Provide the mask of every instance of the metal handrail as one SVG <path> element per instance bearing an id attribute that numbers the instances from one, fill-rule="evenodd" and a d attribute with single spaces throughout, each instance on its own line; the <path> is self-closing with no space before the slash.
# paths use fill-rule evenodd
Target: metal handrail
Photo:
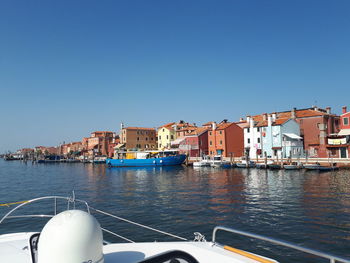
<path id="1" fill-rule="evenodd" d="M 140 224 L 124 218 L 120 217 L 114 215 L 92 207 L 90 207 L 90 209 L 102 214 L 106 215 L 119 220 L 135 225 L 152 231 L 156 232 L 173 237 L 184 241 L 187 241 L 187 239 L 170 233 L 153 228 L 145 225 Z"/>
<path id="2" fill-rule="evenodd" d="M 216 233 L 220 230 L 228 232 L 253 238 L 269 242 L 273 244 L 280 245 L 285 247 L 290 248 L 320 257 L 322 258 L 329 259 L 331 263 L 340 262 L 346 263 L 350 263 L 349 259 L 340 258 L 340 257 L 325 253 L 315 250 L 307 248 L 288 242 L 272 238 L 271 238 L 256 234 L 231 228 L 220 226 L 218 226 L 214 228 L 212 236 L 212 241 L 215 245 L 222 246 L 220 243 L 216 242 Z"/>
<path id="3" fill-rule="evenodd" d="M 88 213 L 90 213 L 90 211 L 89 206 L 87 202 L 83 200 L 75 199 L 74 195 L 73 193 L 73 197 L 52 196 L 41 197 L 29 200 L 17 206 L 11 210 L 1 218 L 0 223 L 1 224 L 5 219 L 13 217 L 15 216 L 12 216 L 10 217 L 11 214 L 20 208 L 27 205 L 32 203 L 35 202 L 43 200 L 54 199 L 54 215 L 51 216 L 53 216 L 57 214 L 57 201 L 58 199 L 67 201 L 67 209 L 71 208 L 70 207 L 70 203 L 73 203 L 73 208 L 75 208 L 75 202 L 83 203 L 86 207 Z M 25 215 L 23 216 L 30 217 L 39 217 L 39 215 Z"/>
<path id="4" fill-rule="evenodd" d="M 83 203 L 86 207 L 88 213 L 90 214 L 90 209 L 96 212 L 128 223 L 156 232 L 169 236 L 185 241 L 187 241 L 187 239 L 167 232 L 163 231 L 144 225 L 140 224 L 124 218 L 117 216 L 89 206 L 87 202 L 83 200 L 75 199 L 74 192 L 73 193 L 73 197 L 51 196 L 42 197 L 29 200 L 22 203 L 11 210 L 5 215 L 0 219 L 0 225 L 5 219 L 16 218 L 51 218 L 57 214 L 57 200 L 59 199 L 67 201 L 67 209 L 70 210 L 70 204 L 73 203 L 73 209 L 75 209 L 75 202 Z M 46 214 L 11 215 L 20 208 L 31 203 L 43 200 L 47 200 L 48 199 L 54 199 L 54 214 L 52 215 Z M 124 240 L 128 242 L 135 242 L 122 236 L 107 229 L 101 228 L 105 232 L 111 234 Z"/>

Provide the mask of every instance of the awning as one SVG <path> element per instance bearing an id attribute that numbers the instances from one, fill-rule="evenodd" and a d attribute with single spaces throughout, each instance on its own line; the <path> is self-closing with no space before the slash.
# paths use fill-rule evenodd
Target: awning
<path id="1" fill-rule="evenodd" d="M 120 143 L 118 144 L 113 148 L 118 149 L 119 149 L 124 146 L 126 145 L 124 144 Z"/>
<path id="2" fill-rule="evenodd" d="M 178 139 L 171 141 L 171 145 L 179 145 L 183 140 L 184 142 L 185 138 L 178 138 Z"/>
<path id="3" fill-rule="evenodd" d="M 303 138 L 293 133 L 284 133 L 282 134 L 292 139 L 300 140 Z"/>
<path id="4" fill-rule="evenodd" d="M 344 129 L 340 130 L 341 131 L 337 134 L 342 136 L 349 135 L 350 135 L 350 129 Z"/>

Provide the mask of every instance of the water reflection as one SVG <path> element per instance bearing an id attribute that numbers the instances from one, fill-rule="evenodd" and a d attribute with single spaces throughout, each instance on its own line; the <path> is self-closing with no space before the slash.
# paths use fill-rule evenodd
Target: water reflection
<path id="1" fill-rule="evenodd" d="M 18 162 L 11 163 L 0 160 L 0 203 L 27 199 L 45 195 L 68 195 L 74 189 L 79 198 L 88 200 L 91 205 L 127 218 L 190 238 L 194 231 L 200 231 L 210 239 L 212 228 L 216 225 L 225 225 L 294 242 L 344 256 L 350 256 L 350 247 L 349 243 L 350 231 L 349 217 L 350 213 L 350 186 L 349 171 L 341 171 L 329 173 L 321 173 L 298 171 L 276 171 L 252 169 L 231 169 L 223 170 L 207 168 L 197 169 L 181 167 L 131 168 L 107 168 L 103 165 L 77 164 L 44 165 L 26 166 Z M 99 218 L 103 225 L 131 236 L 138 240 L 162 240 L 153 235 L 104 218 Z M 289 254 L 296 258 L 303 258 L 297 262 L 308 262 L 303 255 L 281 249 L 274 252 L 282 256 Z M 259 243 L 256 248 L 265 255 L 269 255 L 270 246 Z M 27 227 L 27 224 L 6 225 L 7 230 Z M 251 248 L 250 241 L 244 239 L 235 245 Z M 1 207 L 0 216 L 9 210 Z M 293 262 L 283 259 L 282 262 Z"/>

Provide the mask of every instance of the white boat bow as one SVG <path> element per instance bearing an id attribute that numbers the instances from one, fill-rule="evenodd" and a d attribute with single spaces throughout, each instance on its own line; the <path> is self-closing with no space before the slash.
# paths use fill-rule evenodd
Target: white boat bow
<path id="1" fill-rule="evenodd" d="M 23 202 L 6 214 L 0 221 L 0 225 L 6 220 L 13 218 L 44 217 L 52 217 L 46 224 L 40 233 L 31 232 L 7 234 L 0 235 L 0 252 L 1 262 L 8 263 L 126 263 L 214 263 L 276 263 L 277 261 L 266 257 L 221 244 L 217 240 L 217 231 L 224 231 L 250 238 L 257 239 L 297 250 L 327 259 L 331 262 L 341 262 L 350 263 L 349 260 L 302 247 L 294 244 L 226 227 L 216 227 L 213 232 L 211 241 L 207 241 L 201 234 L 195 232 L 195 241 L 189 241 L 185 238 L 140 224 L 91 207 L 85 201 L 67 197 L 53 196 L 39 198 Z M 172 242 L 135 242 L 129 239 L 100 226 L 96 219 L 91 215 L 90 211 L 112 217 L 114 219 L 119 220 L 181 240 Z M 54 215 L 14 215 L 15 211 L 22 207 L 31 203 L 50 199 L 54 199 Z M 129 242 L 127 243 L 110 243 L 102 239 L 102 232 L 109 233 Z M 66 201 L 68 210 L 58 213 L 56 203 L 60 200 Z M 85 211 L 76 209 L 77 202 L 83 206 Z"/>

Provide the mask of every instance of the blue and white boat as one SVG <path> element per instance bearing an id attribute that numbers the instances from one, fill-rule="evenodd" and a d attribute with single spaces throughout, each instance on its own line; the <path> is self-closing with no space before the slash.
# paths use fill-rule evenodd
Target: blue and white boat
<path id="1" fill-rule="evenodd" d="M 110 167 L 143 167 L 166 166 L 170 166 L 179 165 L 183 164 L 186 159 L 186 154 L 180 154 L 176 151 L 167 150 L 169 151 L 159 151 L 127 152 L 122 152 L 118 153 L 117 159 L 107 159 L 106 164 Z"/>

